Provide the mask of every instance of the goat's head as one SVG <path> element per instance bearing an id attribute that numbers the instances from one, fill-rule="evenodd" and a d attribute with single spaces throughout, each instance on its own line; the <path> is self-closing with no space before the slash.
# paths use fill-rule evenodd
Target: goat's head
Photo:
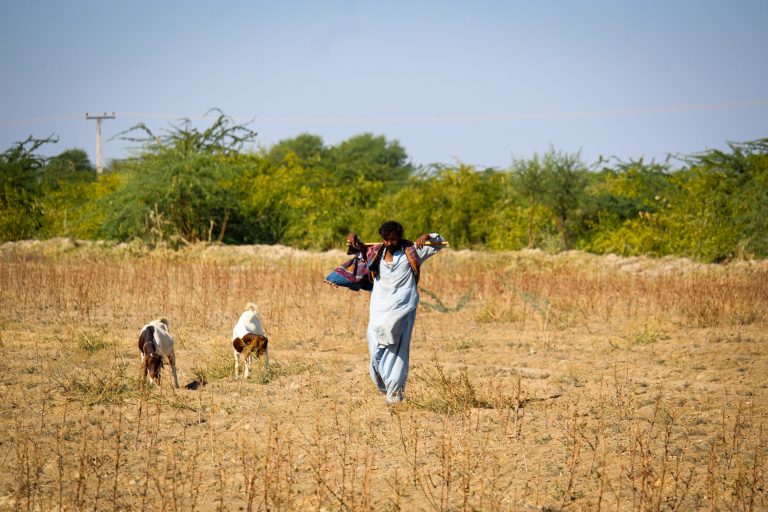
<path id="1" fill-rule="evenodd" d="M 236 338 L 233 342 L 233 346 L 238 353 L 241 353 L 243 357 L 247 358 L 250 354 L 255 354 L 258 358 L 266 353 L 268 343 L 268 339 L 266 336 L 249 333 L 242 338 Z"/>
<path id="2" fill-rule="evenodd" d="M 161 372 L 163 365 L 163 359 L 160 354 L 156 353 L 154 345 L 150 342 L 147 342 L 142 345 L 141 350 L 143 355 L 142 370 L 143 376 L 148 376 L 153 380 L 159 383 Z"/>
<path id="3" fill-rule="evenodd" d="M 163 359 L 161 355 L 157 354 L 153 354 L 152 356 L 145 358 L 146 366 L 146 371 L 150 378 L 159 384 L 161 375 L 161 370 L 163 367 Z"/>

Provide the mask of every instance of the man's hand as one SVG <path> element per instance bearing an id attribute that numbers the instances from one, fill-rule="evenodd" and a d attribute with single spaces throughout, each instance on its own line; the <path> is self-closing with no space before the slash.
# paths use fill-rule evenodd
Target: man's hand
<path id="1" fill-rule="evenodd" d="M 363 244 L 356 233 L 352 232 L 347 235 L 347 239 L 346 240 L 348 245 L 356 249 L 361 249 L 363 248 Z"/>
<path id="2" fill-rule="evenodd" d="M 425 243 L 429 241 L 430 237 L 429 234 L 423 234 L 417 238 L 414 242 L 414 245 L 419 249 L 423 247 Z"/>

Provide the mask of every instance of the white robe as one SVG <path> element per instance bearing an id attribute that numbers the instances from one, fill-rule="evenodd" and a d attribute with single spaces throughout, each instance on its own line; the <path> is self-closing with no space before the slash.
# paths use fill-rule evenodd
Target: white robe
<path id="1" fill-rule="evenodd" d="M 409 354 L 411 334 L 414 326 L 419 297 L 416 281 L 405 253 L 401 250 L 394 252 L 392 262 L 386 262 L 382 255 L 371 294 L 369 322 L 367 336 L 370 358 L 370 376 L 381 392 L 386 394 L 388 402 L 400 402 L 402 398 L 409 370 Z M 417 251 L 422 263 L 441 249 L 441 246 L 424 246 Z M 429 240 L 433 242 L 441 242 L 445 240 L 437 233 L 431 233 Z"/>

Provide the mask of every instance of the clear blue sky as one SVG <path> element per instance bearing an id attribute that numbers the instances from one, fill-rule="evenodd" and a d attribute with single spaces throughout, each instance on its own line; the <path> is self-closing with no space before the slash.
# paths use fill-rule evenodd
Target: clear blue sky
<path id="1" fill-rule="evenodd" d="M 527 158 L 550 149 L 581 153 L 587 164 L 603 156 L 663 159 L 666 155 L 726 147 L 725 143 L 768 137 L 768 0 L 468 1 L 332 1 L 310 0 L 262 1 L 107 1 L 0 0 L 0 151 L 30 135 L 41 138 L 56 133 L 61 141 L 45 150 L 46 155 L 81 147 L 95 160 L 95 122 L 85 120 L 85 112 L 116 112 L 117 119 L 104 122 L 104 140 L 141 121 L 160 132 L 180 117 L 188 117 L 201 127 L 209 122 L 202 116 L 213 106 L 242 122 L 250 119 L 262 148 L 305 132 L 320 135 L 329 146 L 366 131 L 400 141 L 415 164 L 462 162 L 479 166 L 508 167 L 514 158 Z M 125 142 L 105 141 L 105 159 L 127 155 Z"/>

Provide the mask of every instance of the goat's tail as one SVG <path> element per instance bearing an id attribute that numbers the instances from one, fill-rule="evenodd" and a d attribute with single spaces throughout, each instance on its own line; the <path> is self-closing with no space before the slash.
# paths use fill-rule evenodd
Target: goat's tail
<path id="1" fill-rule="evenodd" d="M 246 309 L 248 309 L 255 313 L 256 315 L 260 315 L 259 309 L 257 305 L 256 304 L 252 302 L 248 302 L 246 305 Z"/>

